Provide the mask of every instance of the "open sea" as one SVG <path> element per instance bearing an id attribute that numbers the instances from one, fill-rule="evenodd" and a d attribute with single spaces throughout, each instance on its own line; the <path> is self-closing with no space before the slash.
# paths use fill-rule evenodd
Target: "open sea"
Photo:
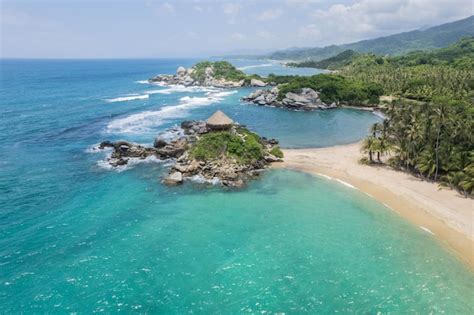
<path id="1" fill-rule="evenodd" d="M 104 313 L 217 314 L 257 313 L 262 314 L 340 313 L 378 314 L 474 314 L 474 274 L 427 232 L 406 222 L 381 204 L 356 190 L 335 181 L 288 170 L 271 170 L 244 189 L 234 191 L 191 182 L 179 187 L 165 187 L 159 181 L 169 164 L 151 159 L 115 170 L 108 169 L 104 161 L 107 153 L 97 153 L 91 149 L 101 141 L 124 139 L 150 145 L 157 135 L 167 136 L 182 120 L 206 118 L 219 108 L 235 120 L 266 137 L 277 138 L 285 148 L 321 147 L 354 142 L 364 137 L 370 125 L 381 119 L 371 113 L 348 109 L 340 109 L 307 113 L 245 104 L 239 100 L 254 88 L 230 89 L 167 87 L 148 84 L 146 79 L 160 73 L 174 73 L 178 66 L 192 66 L 197 59 L 155 59 L 151 60 L 0 60 L 0 256 L 0 313 Z M 235 60 L 234 64 L 249 73 L 308 74 L 318 73 L 317 69 L 291 69 L 270 62 Z"/>

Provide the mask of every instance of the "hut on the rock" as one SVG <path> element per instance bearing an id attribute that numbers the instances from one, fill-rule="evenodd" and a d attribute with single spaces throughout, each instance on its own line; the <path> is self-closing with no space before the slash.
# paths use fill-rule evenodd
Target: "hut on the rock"
<path id="1" fill-rule="evenodd" d="M 210 117 L 206 120 L 206 123 L 209 129 L 214 130 L 226 130 L 231 128 L 234 123 L 234 121 L 226 115 L 226 114 L 219 110 L 220 111 L 217 111 Z"/>

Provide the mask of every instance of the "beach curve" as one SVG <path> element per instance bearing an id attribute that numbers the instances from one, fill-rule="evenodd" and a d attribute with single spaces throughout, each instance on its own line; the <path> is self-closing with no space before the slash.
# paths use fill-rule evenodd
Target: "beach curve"
<path id="1" fill-rule="evenodd" d="M 368 166 L 357 163 L 361 156 L 359 143 L 322 148 L 288 149 L 283 150 L 285 157 L 283 163 L 276 163 L 273 167 L 291 169 L 301 171 L 320 176 L 329 177 L 347 184 L 374 198 L 419 228 L 434 236 L 455 253 L 458 258 L 474 270 L 474 203 L 472 199 L 465 198 L 455 191 L 448 189 L 439 189 L 438 184 L 421 180 L 407 173 L 394 170 L 386 166 Z"/>

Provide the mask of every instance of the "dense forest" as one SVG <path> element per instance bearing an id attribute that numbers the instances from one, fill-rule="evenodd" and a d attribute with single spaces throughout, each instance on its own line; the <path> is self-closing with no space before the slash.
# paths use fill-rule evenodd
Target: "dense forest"
<path id="1" fill-rule="evenodd" d="M 386 106 L 385 113 L 387 118 L 383 123 L 374 125 L 369 136 L 364 141 L 363 149 L 368 155 L 367 162 L 380 161 L 380 156 L 390 152 L 389 162 L 392 166 L 412 172 L 424 179 L 439 181 L 441 185 L 451 187 L 466 195 L 474 195 L 474 111 L 473 96 L 474 82 L 473 78 L 474 38 L 468 38 L 446 48 L 427 53 L 417 52 L 394 58 L 384 58 L 372 55 L 362 55 L 355 58 L 350 65 L 341 69 L 340 73 L 345 77 L 369 83 L 378 83 L 382 85 L 386 94 L 398 96 L 397 100 Z"/>
<path id="2" fill-rule="evenodd" d="M 463 39 L 448 47 L 427 52 L 416 51 L 403 56 L 394 57 L 382 56 L 371 54 L 358 54 L 350 51 L 346 51 L 334 57 L 317 62 L 307 62 L 291 65 L 300 66 L 312 66 L 329 69 L 336 69 L 339 74 L 349 79 L 368 84 L 380 84 L 384 90 L 384 94 L 420 101 L 429 101 L 434 97 L 442 95 L 457 99 L 467 99 L 471 97 L 474 84 L 474 37 Z"/>
<path id="3" fill-rule="evenodd" d="M 339 69 L 350 64 L 355 57 L 359 55 L 358 53 L 352 50 L 346 50 L 337 55 L 320 61 L 310 60 L 296 63 L 296 62 L 286 64 L 291 67 L 306 67 L 322 69 L 327 69 L 332 70 Z"/>
<path id="4" fill-rule="evenodd" d="M 441 185 L 451 187 L 466 195 L 473 195 L 474 188 L 474 107 L 471 103 L 453 100 L 446 97 L 439 97 L 430 102 L 418 103 L 400 101 L 392 103 L 386 110 L 387 118 L 382 123 L 373 125 L 370 135 L 364 140 L 363 149 L 368 155 L 367 162 L 380 161 L 380 156 L 391 152 L 389 162 L 392 166 L 412 172 L 424 179 L 440 181 Z"/>

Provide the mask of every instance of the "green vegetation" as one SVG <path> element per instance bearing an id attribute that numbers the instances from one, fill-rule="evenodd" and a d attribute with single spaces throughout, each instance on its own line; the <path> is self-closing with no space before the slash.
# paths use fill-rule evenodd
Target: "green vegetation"
<path id="1" fill-rule="evenodd" d="M 269 75 L 267 80 L 279 84 L 279 98 L 282 100 L 287 92 L 297 92 L 302 88 L 311 88 L 320 92 L 321 100 L 327 103 L 340 102 L 356 105 L 365 105 L 378 104 L 379 96 L 383 94 L 383 88 L 379 84 L 373 83 L 365 83 L 361 81 L 345 78 L 339 75 L 325 74 L 321 74 L 309 77 L 291 76 L 281 76 Z"/>
<path id="2" fill-rule="evenodd" d="M 191 151 L 191 155 L 198 160 L 209 160 L 221 158 L 225 156 L 235 158 L 240 163 L 244 164 L 253 162 L 253 161 L 262 159 L 264 155 L 264 147 L 259 136 L 251 132 L 244 128 L 239 128 L 235 135 L 228 131 L 213 132 L 203 135 L 197 142 Z"/>
<path id="3" fill-rule="evenodd" d="M 424 30 L 416 30 L 379 38 L 352 43 L 338 46 L 334 45 L 323 47 L 292 49 L 280 51 L 271 54 L 266 58 L 284 60 L 300 60 L 304 61 L 308 60 L 317 61 L 323 60 L 334 56 L 346 50 L 352 50 L 359 53 L 370 53 L 382 55 L 402 55 L 412 51 L 418 50 L 425 51 L 448 46 L 458 41 L 462 38 L 474 35 L 474 29 L 472 26 L 474 22 L 474 15 L 470 17 L 454 22 L 441 25 Z"/>
<path id="4" fill-rule="evenodd" d="M 208 67 L 212 68 L 214 78 L 219 79 L 223 78 L 229 81 L 239 81 L 247 78 L 247 75 L 233 66 L 232 64 L 226 61 L 220 61 L 212 62 L 208 61 L 200 62 L 193 66 L 194 71 L 191 75 L 192 78 L 200 82 L 204 81 L 206 77 L 206 73 L 205 72 Z"/>
<path id="5" fill-rule="evenodd" d="M 389 61 L 400 66 L 436 65 L 437 66 L 444 65 L 459 69 L 467 69 L 474 70 L 474 37 L 467 37 L 445 48 L 434 50 L 430 52 L 425 52 L 415 51 L 403 56 L 391 58 Z"/>
<path id="6" fill-rule="evenodd" d="M 428 52 L 415 52 L 399 57 L 384 57 L 368 54 L 356 56 L 349 65 L 340 68 L 339 74 L 347 78 L 368 84 L 373 83 L 382 85 L 384 89 L 384 94 L 420 101 L 430 101 L 439 96 L 448 96 L 453 99 L 466 100 L 472 97 L 472 91 L 474 84 L 474 38 L 466 38 L 446 48 Z"/>
<path id="7" fill-rule="evenodd" d="M 335 70 L 350 64 L 353 60 L 353 59 L 359 54 L 352 50 L 346 50 L 335 56 L 319 61 L 305 61 L 298 63 L 288 63 L 288 66 L 295 67 L 306 67 L 322 69 L 326 69 Z"/>
<path id="8" fill-rule="evenodd" d="M 364 142 L 363 149 L 368 155 L 370 163 L 374 160 L 374 153 L 380 161 L 380 156 L 388 152 L 394 154 L 390 161 L 391 165 L 414 173 L 425 179 L 440 181 L 442 186 L 452 187 L 466 195 L 472 195 L 474 191 L 474 123 L 474 104 L 467 102 L 457 101 L 445 97 L 433 99 L 431 103 L 405 102 L 395 102 L 387 110 L 387 119 L 381 124 L 376 124 L 372 127 L 371 134 Z"/>
<path id="9" fill-rule="evenodd" d="M 274 155 L 275 157 L 282 158 L 284 157 L 284 155 L 279 146 L 277 146 L 273 147 L 270 151 L 270 154 Z"/>

